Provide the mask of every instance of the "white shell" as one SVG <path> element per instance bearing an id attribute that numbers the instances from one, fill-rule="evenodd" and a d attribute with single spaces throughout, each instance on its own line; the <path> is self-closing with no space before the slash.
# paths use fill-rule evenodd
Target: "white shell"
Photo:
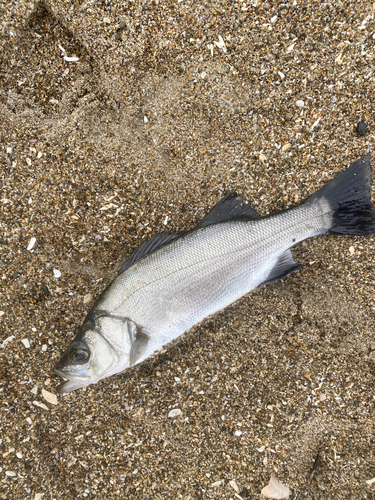
<path id="1" fill-rule="evenodd" d="M 182 411 L 179 409 L 174 409 L 169 412 L 168 417 L 172 418 L 176 416 L 178 416 L 182 414 Z"/>

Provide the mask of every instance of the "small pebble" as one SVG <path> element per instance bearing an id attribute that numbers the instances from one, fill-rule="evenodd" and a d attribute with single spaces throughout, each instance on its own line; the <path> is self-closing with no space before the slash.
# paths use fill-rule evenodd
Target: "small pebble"
<path id="1" fill-rule="evenodd" d="M 17 452 L 16 454 L 17 458 L 21 459 L 23 456 L 21 452 Z"/>
<path id="2" fill-rule="evenodd" d="M 34 237 L 33 236 L 30 240 L 29 244 L 28 245 L 27 250 L 30 251 L 34 246 L 36 242 L 36 238 Z"/>
<path id="3" fill-rule="evenodd" d="M 26 338 L 24 339 L 23 339 L 20 341 L 24 344 L 25 348 L 30 348 L 30 343 L 28 339 Z"/>
<path id="4" fill-rule="evenodd" d="M 2 349 L 3 348 L 13 340 L 15 339 L 15 336 L 13 335 L 8 337 L 3 341 L 3 343 L 1 345 Z"/>
<path id="5" fill-rule="evenodd" d="M 238 430 L 234 432 L 234 435 L 237 436 L 241 436 L 242 435 L 242 431 Z"/>
<path id="6" fill-rule="evenodd" d="M 359 136 L 364 136 L 366 134 L 367 130 L 367 124 L 365 122 L 361 121 L 360 121 L 357 126 L 357 132 Z"/>
<path id="7" fill-rule="evenodd" d="M 46 410 L 48 410 L 48 407 L 43 403 L 38 402 L 40 401 L 33 401 L 33 404 L 38 407 L 42 408 Z"/>
<path id="8" fill-rule="evenodd" d="M 263 162 L 264 162 L 268 159 L 267 158 L 263 153 L 259 153 L 259 159 Z"/>
<path id="9" fill-rule="evenodd" d="M 10 477 L 15 477 L 16 475 L 16 473 L 12 471 L 6 471 L 5 474 Z"/>
<path id="10" fill-rule="evenodd" d="M 304 107 L 304 101 L 302 100 L 297 100 L 296 103 L 297 106 L 301 108 Z"/>
<path id="11" fill-rule="evenodd" d="M 62 277 L 61 276 L 61 272 L 59 270 L 55 269 L 53 269 L 53 273 L 55 277 L 56 278 Z"/>
<path id="12" fill-rule="evenodd" d="M 226 49 L 225 43 L 221 35 L 218 36 L 219 41 L 214 41 L 214 44 L 225 53 L 227 52 L 227 47 Z"/>
<path id="13" fill-rule="evenodd" d="M 49 402 L 50 404 L 57 405 L 58 403 L 57 397 L 56 394 L 54 394 L 45 390 L 46 389 L 42 389 L 42 394 L 45 400 Z"/>
<path id="14" fill-rule="evenodd" d="M 311 128 L 313 130 L 319 123 L 321 119 L 321 117 L 319 117 L 314 123 Z"/>
<path id="15" fill-rule="evenodd" d="M 38 386 L 36 384 L 31 390 L 31 392 L 35 395 L 37 395 L 38 390 Z"/>
<path id="16" fill-rule="evenodd" d="M 240 490 L 235 480 L 231 480 L 230 482 L 229 480 L 229 485 L 235 490 L 237 494 L 241 491 Z"/>
<path id="17" fill-rule="evenodd" d="M 85 304 L 89 303 L 92 299 L 93 297 L 91 293 L 89 293 L 85 295 L 83 299 L 83 303 Z"/>

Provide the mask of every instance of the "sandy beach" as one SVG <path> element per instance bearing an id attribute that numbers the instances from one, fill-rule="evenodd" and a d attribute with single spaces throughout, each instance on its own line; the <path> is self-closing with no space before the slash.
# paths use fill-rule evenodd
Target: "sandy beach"
<path id="1" fill-rule="evenodd" d="M 323 500 L 375 499 L 375 336 L 375 237 L 321 237 L 298 244 L 292 253 L 303 269 L 279 282 L 256 289 L 236 303 L 192 328 L 175 342 L 141 364 L 87 388 L 62 395 L 55 393 L 60 379 L 51 371 L 101 292 L 114 277 L 124 261 L 143 240 L 159 232 L 191 230 L 225 193 L 236 191 L 262 215 L 295 206 L 360 157 L 374 151 L 375 133 L 375 5 L 373 1 L 198 1 L 21 0 L 12 2 L 1 0 L 0 11 L 0 499 L 62 500 L 81 499 L 200 500 L 260 499 L 272 473 L 290 490 L 290 499 Z"/>

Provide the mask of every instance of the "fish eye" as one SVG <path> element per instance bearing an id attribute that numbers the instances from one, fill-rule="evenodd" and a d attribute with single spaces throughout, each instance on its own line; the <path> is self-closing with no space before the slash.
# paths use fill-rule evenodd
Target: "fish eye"
<path id="1" fill-rule="evenodd" d="M 81 346 L 75 346 L 73 345 L 71 350 L 70 352 L 70 356 L 72 360 L 79 364 L 85 363 L 89 358 L 90 356 L 88 349 L 87 349 L 80 345 Z"/>
<path id="2" fill-rule="evenodd" d="M 87 352 L 83 350 L 73 350 L 71 353 L 71 357 L 74 361 L 81 362 L 86 361 L 88 358 L 89 357 Z"/>

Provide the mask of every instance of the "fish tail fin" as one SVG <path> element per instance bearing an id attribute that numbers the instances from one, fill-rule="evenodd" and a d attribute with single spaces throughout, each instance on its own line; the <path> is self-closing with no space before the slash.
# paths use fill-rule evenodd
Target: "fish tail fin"
<path id="1" fill-rule="evenodd" d="M 327 230 L 326 234 L 343 235 L 370 235 L 375 233 L 375 209 L 371 199 L 370 189 L 371 183 L 371 176 L 370 155 L 366 155 L 356 161 L 306 200 L 307 203 L 314 202 L 324 199 L 329 202 L 331 213 L 333 212 L 332 223 L 331 228 Z"/>

